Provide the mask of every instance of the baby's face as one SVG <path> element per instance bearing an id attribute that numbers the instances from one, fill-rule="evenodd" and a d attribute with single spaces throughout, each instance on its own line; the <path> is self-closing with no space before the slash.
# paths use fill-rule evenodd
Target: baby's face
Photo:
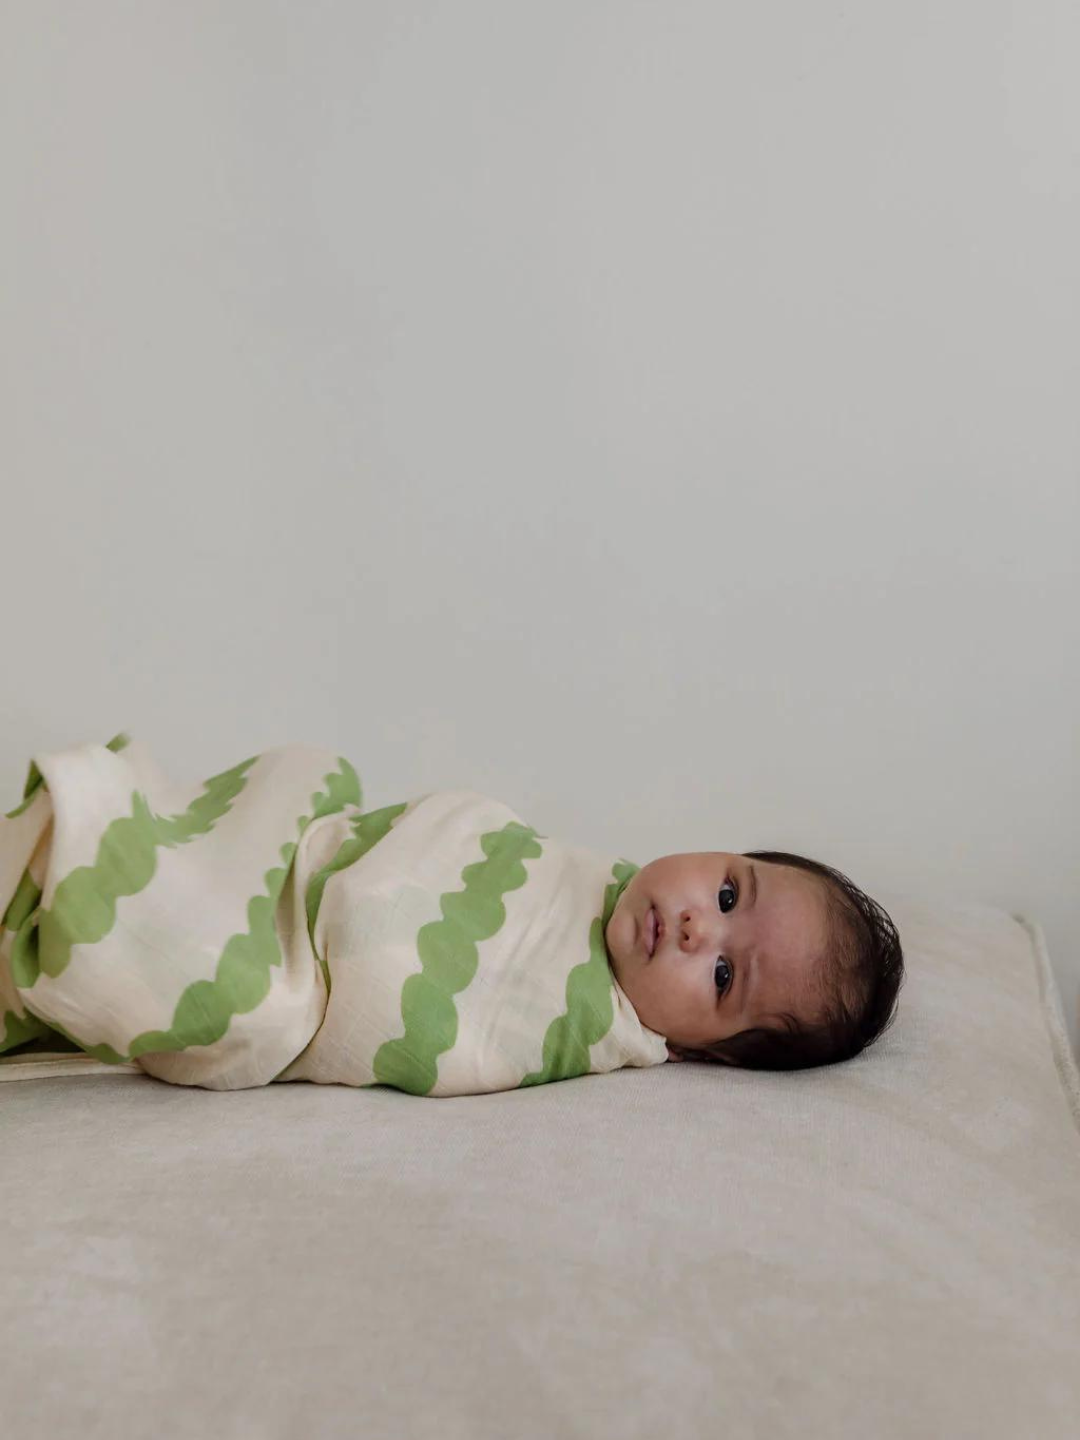
<path id="1" fill-rule="evenodd" d="M 725 852 L 703 852 L 664 856 L 640 868 L 621 895 L 604 934 L 614 975 L 644 1025 L 666 1038 L 671 1043 L 694 1049 L 769 1021 L 783 1010 L 811 1023 L 818 1013 L 817 985 L 828 936 L 824 882 L 806 871 Z"/>

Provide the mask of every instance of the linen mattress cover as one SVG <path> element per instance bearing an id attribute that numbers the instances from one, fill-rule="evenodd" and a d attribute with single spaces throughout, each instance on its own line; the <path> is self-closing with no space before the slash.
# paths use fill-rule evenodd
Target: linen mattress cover
<path id="1" fill-rule="evenodd" d="M 897 1022 L 868 1052 L 840 1065 L 799 1072 L 753 1072 L 694 1064 L 621 1070 L 525 1089 L 428 1101 L 394 1089 L 295 1084 L 231 1091 L 182 1088 L 81 1055 L 10 1057 L 26 1083 L 0 1085 L 0 1192 L 5 1303 L 0 1314 L 0 1406 L 5 1436 L 120 1437 L 566 1437 L 962 1437 L 1073 1440 L 1080 1432 L 1080 1089 L 1039 924 L 988 906 L 891 900 L 909 967 Z"/>

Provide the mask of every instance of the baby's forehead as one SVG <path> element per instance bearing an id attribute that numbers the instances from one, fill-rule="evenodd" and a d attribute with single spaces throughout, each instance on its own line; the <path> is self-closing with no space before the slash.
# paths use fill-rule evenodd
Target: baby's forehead
<path id="1" fill-rule="evenodd" d="M 717 850 L 686 852 L 669 853 L 658 858 L 669 864 L 684 864 L 690 866 L 705 864 L 717 864 L 733 860 L 740 860 L 744 858 L 735 852 Z"/>

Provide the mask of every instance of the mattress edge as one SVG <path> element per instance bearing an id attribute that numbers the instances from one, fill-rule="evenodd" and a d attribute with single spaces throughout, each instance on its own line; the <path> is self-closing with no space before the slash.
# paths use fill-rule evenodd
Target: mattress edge
<path id="1" fill-rule="evenodd" d="M 1027 934 L 1035 964 L 1039 990 L 1040 1005 L 1049 1035 L 1055 1065 L 1078 1136 L 1080 1136 L 1080 1069 L 1073 1054 L 1066 1027 L 1062 998 L 1052 967 L 1042 925 L 1015 911 L 1011 916 Z"/>

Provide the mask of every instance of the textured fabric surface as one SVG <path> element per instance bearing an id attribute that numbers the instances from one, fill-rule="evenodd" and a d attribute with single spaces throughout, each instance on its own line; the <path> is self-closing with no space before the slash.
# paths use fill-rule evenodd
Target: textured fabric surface
<path id="1" fill-rule="evenodd" d="M 538 833 L 503 803 L 468 790 L 440 791 L 363 814 L 360 777 L 348 760 L 316 747 L 291 743 L 251 757 L 199 784 L 177 785 L 161 772 L 146 747 L 123 736 L 34 756 L 23 802 L 0 819 L 0 1055 L 54 1034 L 107 1064 L 130 1064 L 171 1083 L 230 1090 L 294 1080 L 394 1088 L 431 1097 L 485 1093 L 667 1061 L 666 1039 L 643 1026 L 610 969 L 604 928 L 638 866 Z"/>
<path id="2" fill-rule="evenodd" d="M 584 1436 L 866 1440 L 937 1438 L 1075 1440 L 1080 1427 L 1080 1138 L 1077 1085 L 1037 929 L 981 905 L 923 907 L 886 901 L 900 928 L 909 970 L 897 1023 L 875 1047 L 846 1064 L 793 1073 L 744 1072 L 686 1062 L 474 1097 L 425 1100 L 391 1089 L 294 1084 L 225 1092 L 173 1087 L 140 1073 L 76 1074 L 0 1086 L 4 1299 L 0 1328 L 4 1435 L 69 1440 L 126 1437 L 435 1437 L 467 1440 Z"/>

